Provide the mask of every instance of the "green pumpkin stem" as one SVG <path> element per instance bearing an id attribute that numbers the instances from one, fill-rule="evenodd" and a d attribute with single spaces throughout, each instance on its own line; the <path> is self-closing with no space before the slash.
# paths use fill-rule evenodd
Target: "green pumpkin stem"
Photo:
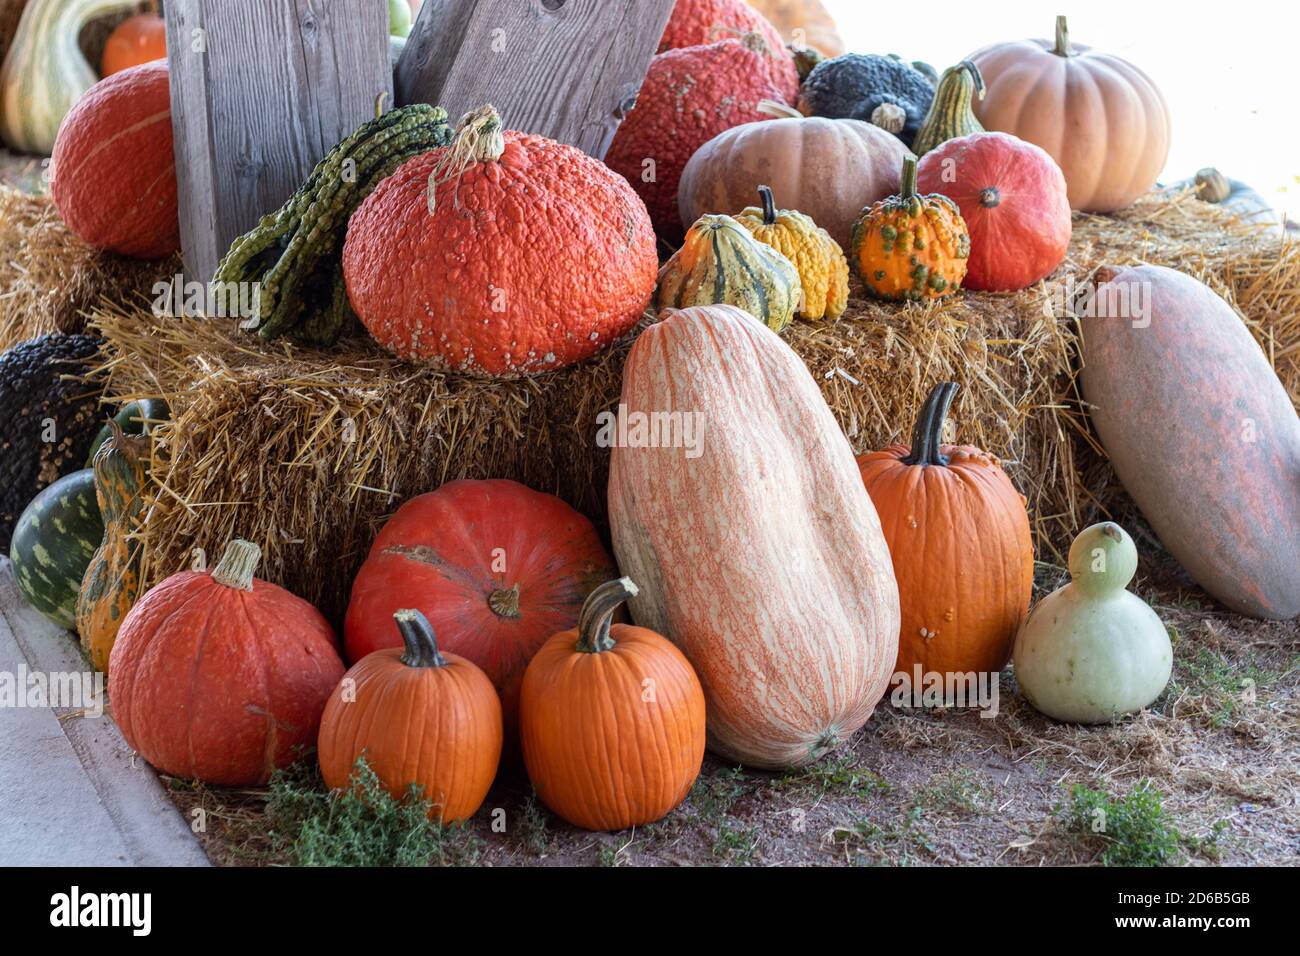
<path id="1" fill-rule="evenodd" d="M 971 78 L 974 85 L 974 91 L 978 98 L 982 100 L 985 94 L 985 86 L 982 74 L 978 67 L 973 61 L 967 60 L 961 60 L 958 65 L 959 68 L 964 68 Z"/>
<path id="2" fill-rule="evenodd" d="M 253 591 L 254 574 L 261 559 L 261 551 L 258 545 L 242 539 L 232 539 L 227 545 L 218 564 L 211 573 L 212 579 L 226 587 L 246 591 Z"/>
<path id="3" fill-rule="evenodd" d="M 917 160 L 915 156 L 909 155 L 904 160 L 901 181 L 900 199 L 907 200 L 917 197 Z"/>
<path id="4" fill-rule="evenodd" d="M 945 382 L 936 385 L 928 395 L 914 426 L 910 453 L 901 461 L 910 466 L 946 466 L 950 459 L 942 453 L 942 434 L 948 410 L 959 388 L 957 383 Z"/>
<path id="5" fill-rule="evenodd" d="M 612 649 L 616 643 L 610 635 L 611 619 L 617 608 L 630 598 L 638 594 L 638 588 L 630 578 L 624 577 L 604 583 L 597 587 L 589 594 L 582 607 L 579 619 L 579 636 L 575 648 L 582 653 L 599 653 Z"/>
<path id="6" fill-rule="evenodd" d="M 417 609 L 402 609 L 394 612 L 394 619 L 402 637 L 405 650 L 400 659 L 403 664 L 409 667 L 421 668 L 446 666 L 447 662 L 438 649 L 434 632 L 430 623 L 425 615 Z"/>
<path id="7" fill-rule="evenodd" d="M 1053 51 L 1057 56 L 1068 57 L 1074 55 L 1071 47 L 1067 19 L 1065 15 L 1058 15 L 1055 21 L 1055 46 Z"/>
<path id="8" fill-rule="evenodd" d="M 777 212 L 772 191 L 768 185 L 760 185 L 758 188 L 762 206 L 763 224 L 767 226 L 771 226 L 775 224 L 777 220 Z"/>

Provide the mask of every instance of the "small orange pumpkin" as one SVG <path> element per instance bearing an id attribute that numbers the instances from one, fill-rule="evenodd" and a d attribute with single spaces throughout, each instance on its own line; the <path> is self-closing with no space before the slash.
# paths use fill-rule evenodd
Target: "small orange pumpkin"
<path id="1" fill-rule="evenodd" d="M 502 708 L 488 676 L 468 659 L 438 650 L 434 633 L 426 617 L 419 610 L 403 609 L 393 615 L 405 647 L 380 649 L 368 655 L 350 669 L 327 701 L 321 720 L 318 749 L 322 778 L 331 789 L 347 788 L 357 759 L 363 756 L 385 789 L 399 800 L 414 783 L 433 804 L 429 814 L 449 823 L 472 817 L 485 799 L 496 773 L 503 744 Z"/>
<path id="2" fill-rule="evenodd" d="M 167 57 L 165 23 L 162 17 L 151 13 L 143 13 L 128 18 L 115 27 L 106 40 L 101 61 L 101 76 L 106 77 L 133 66 Z"/>
<path id="3" fill-rule="evenodd" d="M 543 802 L 567 822 L 591 830 L 616 830 L 659 820 L 683 800 L 700 772 L 706 738 L 704 692 L 692 666 L 678 648 L 654 630 L 610 622 L 615 610 L 638 590 L 627 577 L 598 586 L 584 603 L 578 628 L 555 634 L 536 654 L 525 674 L 521 696 L 521 736 L 527 770 Z"/>

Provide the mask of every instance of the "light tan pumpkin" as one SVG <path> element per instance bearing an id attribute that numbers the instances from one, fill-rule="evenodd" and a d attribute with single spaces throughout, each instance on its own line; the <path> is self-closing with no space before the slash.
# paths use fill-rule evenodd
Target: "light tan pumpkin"
<path id="1" fill-rule="evenodd" d="M 827 57 L 838 56 L 847 50 L 833 18 L 820 0 L 747 0 L 748 4 L 756 9 L 774 25 L 784 38 L 801 46 L 809 46 Z"/>
<path id="2" fill-rule="evenodd" d="M 838 745 L 864 724 L 885 690 L 897 652 L 900 621 L 898 590 L 882 529 L 847 442 L 805 364 L 778 336 L 738 308 L 714 305 L 671 312 L 640 334 L 625 363 L 621 408 L 630 429 L 636 413 L 692 412 L 697 442 L 627 442 L 612 450 L 608 501 L 612 536 L 620 567 L 642 587 L 629 604 L 636 622 L 674 640 L 694 666 L 705 690 L 709 747 L 726 759 L 769 768 L 807 764 Z"/>
<path id="3" fill-rule="evenodd" d="M 857 120 L 804 117 L 794 109 L 766 100 L 759 109 L 777 118 L 735 126 L 702 145 L 687 162 L 678 188 L 678 208 L 687 227 L 705 213 L 731 213 L 750 204 L 759 186 L 767 184 L 786 206 L 807 214 L 843 248 L 848 249 L 853 226 L 863 207 L 899 191 L 903 159 L 910 154 L 901 141 L 880 127 Z"/>

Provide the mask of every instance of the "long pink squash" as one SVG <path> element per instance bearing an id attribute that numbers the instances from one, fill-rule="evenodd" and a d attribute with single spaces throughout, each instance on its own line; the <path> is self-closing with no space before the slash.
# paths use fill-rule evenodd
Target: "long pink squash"
<path id="1" fill-rule="evenodd" d="M 1094 425 L 1121 482 L 1165 546 L 1202 587 L 1230 609 L 1255 617 L 1287 619 L 1300 614 L 1300 418 L 1265 356 L 1235 312 L 1207 286 L 1184 274 L 1162 266 L 1103 270 L 1090 315 L 1081 319 L 1084 340 L 1082 382 Z"/>
<path id="2" fill-rule="evenodd" d="M 625 440 L 612 451 L 608 499 L 613 541 L 621 570 L 641 588 L 630 607 L 636 622 L 672 638 L 695 666 L 706 693 L 709 746 L 722 757 L 758 767 L 797 766 L 814 760 L 861 728 L 885 691 L 897 650 L 900 616 L 898 592 L 885 539 L 847 442 L 805 365 L 777 335 L 734 306 L 710 306 L 670 312 L 641 334 L 626 362 L 620 413 L 627 424 Z M 634 429 L 637 414 L 690 413 L 697 425 L 693 447 L 650 447 Z"/>

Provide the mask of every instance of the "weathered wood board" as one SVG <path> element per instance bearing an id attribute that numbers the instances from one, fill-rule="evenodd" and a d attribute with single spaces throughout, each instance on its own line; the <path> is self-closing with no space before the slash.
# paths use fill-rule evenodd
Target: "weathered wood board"
<path id="1" fill-rule="evenodd" d="M 373 115 L 380 94 L 392 95 L 392 75 L 388 58 L 388 5 L 374 0 L 168 0 L 165 6 L 182 247 L 188 279 L 207 283 L 231 241 L 285 201 L 330 148 Z"/>
<path id="2" fill-rule="evenodd" d="M 672 10 L 674 0 L 426 0 L 397 67 L 396 82 L 398 104 L 425 102 L 445 107 L 453 122 L 468 111 L 491 102 L 508 128 L 541 134 L 575 146 L 602 160 L 621 119 L 631 107 Z"/>

